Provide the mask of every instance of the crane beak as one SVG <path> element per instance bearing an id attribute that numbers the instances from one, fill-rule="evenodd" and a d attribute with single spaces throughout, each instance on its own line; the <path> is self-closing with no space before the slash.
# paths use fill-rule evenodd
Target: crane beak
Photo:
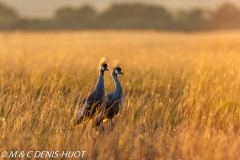
<path id="1" fill-rule="evenodd" d="M 119 71 L 118 74 L 125 74 L 123 72 Z"/>
<path id="2" fill-rule="evenodd" d="M 106 71 L 110 71 L 106 68 L 105 69 Z"/>

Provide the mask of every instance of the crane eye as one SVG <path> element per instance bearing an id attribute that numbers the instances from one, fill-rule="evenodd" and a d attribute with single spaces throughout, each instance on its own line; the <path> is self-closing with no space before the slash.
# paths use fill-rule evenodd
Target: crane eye
<path id="1" fill-rule="evenodd" d="M 118 74 L 118 70 L 116 68 L 114 72 L 116 74 Z"/>
<path id="2" fill-rule="evenodd" d="M 101 70 L 104 71 L 105 70 L 104 66 L 101 66 Z"/>

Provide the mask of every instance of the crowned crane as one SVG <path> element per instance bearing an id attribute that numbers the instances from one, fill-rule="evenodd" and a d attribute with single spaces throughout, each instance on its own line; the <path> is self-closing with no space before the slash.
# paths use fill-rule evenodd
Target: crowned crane
<path id="1" fill-rule="evenodd" d="M 104 58 L 101 58 L 100 63 L 99 76 L 93 92 L 85 99 L 84 100 L 83 105 L 84 103 L 83 107 L 77 110 L 76 117 L 74 123 L 74 125 L 78 125 L 84 120 L 90 118 L 92 118 L 96 111 L 102 104 L 105 100 L 106 98 L 104 84 L 104 72 L 109 70 L 108 69 L 107 67 L 108 67 L 107 63 L 108 59 L 106 57 L 102 57 Z"/>
<path id="2" fill-rule="evenodd" d="M 118 78 L 118 74 L 124 74 L 121 70 L 121 68 L 119 67 L 121 63 L 119 60 L 114 60 L 114 67 L 111 75 L 114 80 L 115 84 L 115 89 L 112 94 L 107 95 L 107 98 L 101 108 L 100 113 L 97 114 L 95 118 L 95 125 L 98 126 L 105 120 L 109 120 L 109 123 L 111 129 L 112 127 L 112 118 L 117 115 L 118 115 L 119 111 L 120 110 L 122 106 L 123 92 L 121 84 Z"/>

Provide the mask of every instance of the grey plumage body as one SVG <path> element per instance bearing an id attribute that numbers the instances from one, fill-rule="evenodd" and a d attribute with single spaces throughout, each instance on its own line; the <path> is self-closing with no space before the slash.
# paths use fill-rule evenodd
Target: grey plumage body
<path id="1" fill-rule="evenodd" d="M 101 124 L 101 121 L 102 123 L 104 119 L 109 119 L 110 121 L 110 125 L 112 122 L 112 118 L 119 113 L 120 108 L 121 110 L 122 104 L 123 92 L 121 84 L 117 76 L 117 74 L 115 74 L 115 69 L 112 73 L 112 76 L 115 82 L 115 88 L 114 92 L 108 95 L 106 100 L 103 104 L 100 112 L 96 118 L 96 120 L 95 125 L 97 126 Z M 121 71 L 119 74 L 123 74 Z"/>
<path id="2" fill-rule="evenodd" d="M 81 123 L 84 119 L 91 118 L 93 117 L 95 113 L 99 108 L 105 100 L 106 98 L 104 84 L 104 69 L 103 71 L 102 68 L 100 70 L 98 79 L 96 84 L 94 88 L 94 90 L 86 99 L 82 108 L 78 109 L 77 113 L 76 114 L 76 118 L 74 124 L 76 125 Z"/>

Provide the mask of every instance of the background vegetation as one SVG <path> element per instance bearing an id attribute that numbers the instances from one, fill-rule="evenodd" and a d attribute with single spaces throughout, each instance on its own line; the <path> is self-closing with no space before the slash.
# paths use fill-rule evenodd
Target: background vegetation
<path id="1" fill-rule="evenodd" d="M 199 159 L 212 160 L 239 159 L 240 137 L 240 102 L 239 98 L 240 92 L 240 61 L 239 57 L 240 49 L 240 32 L 193 33 L 189 34 L 148 31 L 79 31 L 77 32 L 6 32 L 0 33 L 0 125 L 0 151 L 21 150 L 27 151 L 32 150 L 87 150 L 86 158 L 91 159 Z M 113 131 L 109 130 L 107 123 L 104 123 L 105 131 L 93 127 L 87 123 L 77 127 L 72 125 L 75 112 L 78 107 L 77 102 L 88 94 L 92 89 L 98 76 L 98 61 L 103 55 L 123 60 L 122 69 L 125 75 L 119 77 L 125 93 L 123 107 L 119 116 L 113 119 L 114 127 Z M 109 94 L 113 89 L 113 82 L 109 74 L 106 74 L 106 90 Z"/>
<path id="2" fill-rule="evenodd" d="M 27 30 L 65 30 L 88 29 L 151 29 L 160 30 L 183 31 L 195 31 L 210 30 L 233 29 L 240 29 L 240 9 L 236 6 L 230 3 L 223 4 L 220 7 L 213 11 L 207 9 L 195 8 L 188 10 L 183 10 L 172 12 L 167 9 L 163 6 L 159 6 L 137 3 L 131 4 L 114 4 L 108 9 L 101 13 L 96 12 L 95 9 L 90 6 L 83 6 L 74 8 L 72 7 L 63 7 L 56 10 L 54 18 L 48 19 L 30 19 L 18 16 L 17 12 L 12 9 L 0 3 L 0 29 L 5 30 L 14 30 L 18 29 Z"/>

